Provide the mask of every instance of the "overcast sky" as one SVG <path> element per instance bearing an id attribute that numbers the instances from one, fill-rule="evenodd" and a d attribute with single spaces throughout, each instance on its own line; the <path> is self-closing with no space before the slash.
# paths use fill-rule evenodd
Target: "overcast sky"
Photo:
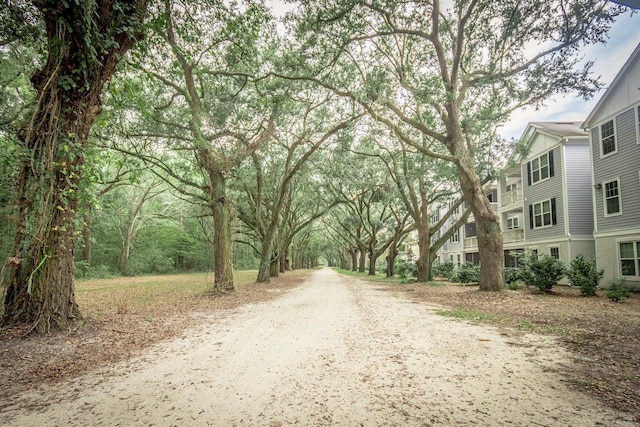
<path id="1" fill-rule="evenodd" d="M 606 45 L 591 46 L 584 52 L 587 60 L 594 60 L 593 72 L 606 86 L 610 84 L 640 41 L 640 13 L 636 13 L 632 18 L 628 12 L 616 21 L 610 33 L 610 38 Z M 508 138 L 517 138 L 521 137 L 529 121 L 581 121 L 585 120 L 606 89 L 606 87 L 588 101 L 571 96 L 548 101 L 546 107 L 537 111 L 533 110 L 518 111 L 512 114 L 511 119 L 501 130 L 501 136 Z"/>

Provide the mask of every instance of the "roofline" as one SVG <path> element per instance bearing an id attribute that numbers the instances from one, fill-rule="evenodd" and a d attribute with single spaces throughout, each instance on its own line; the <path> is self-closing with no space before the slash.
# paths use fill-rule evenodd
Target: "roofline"
<path id="1" fill-rule="evenodd" d="M 636 56 L 638 56 L 640 52 L 640 42 L 638 44 L 632 53 L 608 87 L 605 92 L 600 98 L 595 106 L 591 111 L 587 117 L 583 122 L 581 126 L 583 129 L 587 130 L 593 117 L 598 111 L 602 105 L 606 102 L 606 99 L 630 66 Z"/>

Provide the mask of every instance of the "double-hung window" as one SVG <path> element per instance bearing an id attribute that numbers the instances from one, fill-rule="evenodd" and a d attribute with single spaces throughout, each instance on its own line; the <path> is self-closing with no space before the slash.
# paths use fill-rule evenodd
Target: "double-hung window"
<path id="1" fill-rule="evenodd" d="M 549 177 L 549 160 L 548 153 L 546 153 L 531 161 L 531 182 L 534 183 L 541 181 Z"/>
<path id="2" fill-rule="evenodd" d="M 519 217 L 512 217 L 507 219 L 507 229 L 511 230 L 520 228 L 519 227 Z"/>
<path id="3" fill-rule="evenodd" d="M 600 126 L 601 145 L 601 149 L 602 157 L 617 151 L 614 124 L 613 119 Z"/>
<path id="4" fill-rule="evenodd" d="M 451 243 L 455 243 L 459 242 L 459 232 L 460 228 L 456 229 L 452 235 L 451 234 L 450 241 Z"/>
<path id="5" fill-rule="evenodd" d="M 529 205 L 530 228 L 534 229 L 548 227 L 556 224 L 556 198 L 550 199 Z"/>
<path id="6" fill-rule="evenodd" d="M 621 271 L 622 276 L 640 276 L 640 241 L 634 242 L 623 242 L 619 243 L 619 251 Z"/>
<path id="7" fill-rule="evenodd" d="M 618 215 L 622 212 L 621 208 L 620 189 L 620 183 L 619 178 L 615 180 L 607 182 L 605 182 L 603 190 L 604 192 L 604 200 L 605 216 Z"/>
<path id="8" fill-rule="evenodd" d="M 553 149 L 535 158 L 527 163 L 527 181 L 528 185 L 531 185 L 554 176 L 554 162 Z"/>

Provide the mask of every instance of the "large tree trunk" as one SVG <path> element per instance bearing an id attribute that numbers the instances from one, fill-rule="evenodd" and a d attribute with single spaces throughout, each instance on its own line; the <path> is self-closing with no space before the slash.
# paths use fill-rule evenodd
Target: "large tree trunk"
<path id="1" fill-rule="evenodd" d="M 259 283 L 270 283 L 270 270 L 272 254 L 271 253 L 270 244 L 267 248 L 263 247 L 260 256 L 257 279 L 256 281 Z M 263 242 L 263 245 L 267 243 L 268 242 Z M 269 249 L 266 252 L 265 249 Z"/>
<path id="2" fill-rule="evenodd" d="M 350 247 L 349 252 L 351 259 L 351 271 L 355 272 L 356 271 L 357 271 L 358 262 L 357 249 L 353 248 L 351 248 Z"/>
<path id="3" fill-rule="evenodd" d="M 369 263 L 368 275 L 372 276 L 376 276 L 376 271 L 377 255 L 374 250 L 368 253 Z"/>
<path id="4" fill-rule="evenodd" d="M 4 324 L 23 324 L 28 326 L 28 331 L 48 332 L 51 328 L 67 329 L 81 316 L 74 297 L 74 235 L 75 219 L 78 206 L 78 184 L 83 174 L 83 164 L 89 132 L 101 107 L 100 95 L 104 85 L 116 70 L 117 63 L 135 41 L 130 30 L 141 30 L 142 17 L 146 7 L 146 0 L 99 0 L 94 8 L 90 2 L 71 3 L 42 0 L 34 3 L 42 12 L 48 43 L 48 55 L 46 65 L 31 77 L 38 99 L 31 121 L 24 126 L 19 135 L 29 153 L 19 176 L 17 197 L 18 213 L 5 302 Z"/>
<path id="5" fill-rule="evenodd" d="M 212 210 L 214 230 L 213 242 L 214 248 L 214 283 L 213 290 L 216 292 L 228 292 L 234 290 L 232 256 L 232 230 L 231 225 L 232 215 L 230 202 L 226 196 L 226 174 L 221 171 L 210 171 L 211 188 L 210 199 L 210 205 Z"/>
<path id="6" fill-rule="evenodd" d="M 358 270 L 360 273 L 364 273 L 365 271 L 367 255 L 366 247 L 360 247 L 359 250 L 359 255 Z"/>
<path id="7" fill-rule="evenodd" d="M 431 246 L 431 235 L 429 226 L 425 224 L 417 224 L 418 235 L 419 255 L 417 263 L 417 274 L 418 272 L 417 281 L 420 282 L 427 282 L 432 280 L 432 272 L 431 265 L 432 267 Z"/>
<path id="8" fill-rule="evenodd" d="M 390 246 L 386 259 L 386 277 L 389 278 L 395 276 L 395 262 L 398 255 L 398 251 L 397 246 L 395 243 Z"/>
<path id="9" fill-rule="evenodd" d="M 271 277 L 278 277 L 279 275 L 279 261 L 280 257 L 276 254 L 272 260 L 271 259 L 270 268 L 270 273 Z"/>
<path id="10" fill-rule="evenodd" d="M 458 167 L 461 187 L 465 198 L 474 216 L 476 224 L 480 267 L 480 281 L 479 286 L 481 291 L 498 291 L 504 289 L 504 279 L 503 275 L 504 259 L 502 233 L 498 216 L 494 213 L 480 182 L 473 168 L 473 163 L 471 159 L 469 163 L 462 161 Z"/>

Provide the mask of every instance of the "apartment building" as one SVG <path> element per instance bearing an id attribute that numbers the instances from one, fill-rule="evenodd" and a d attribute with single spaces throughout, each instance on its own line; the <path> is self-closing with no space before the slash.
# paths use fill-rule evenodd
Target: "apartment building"
<path id="1" fill-rule="evenodd" d="M 592 170 L 592 187 L 595 247 L 597 266 L 606 272 L 602 282 L 607 285 L 616 278 L 624 278 L 629 286 L 640 287 L 640 43 L 581 126 L 589 132 Z"/>

